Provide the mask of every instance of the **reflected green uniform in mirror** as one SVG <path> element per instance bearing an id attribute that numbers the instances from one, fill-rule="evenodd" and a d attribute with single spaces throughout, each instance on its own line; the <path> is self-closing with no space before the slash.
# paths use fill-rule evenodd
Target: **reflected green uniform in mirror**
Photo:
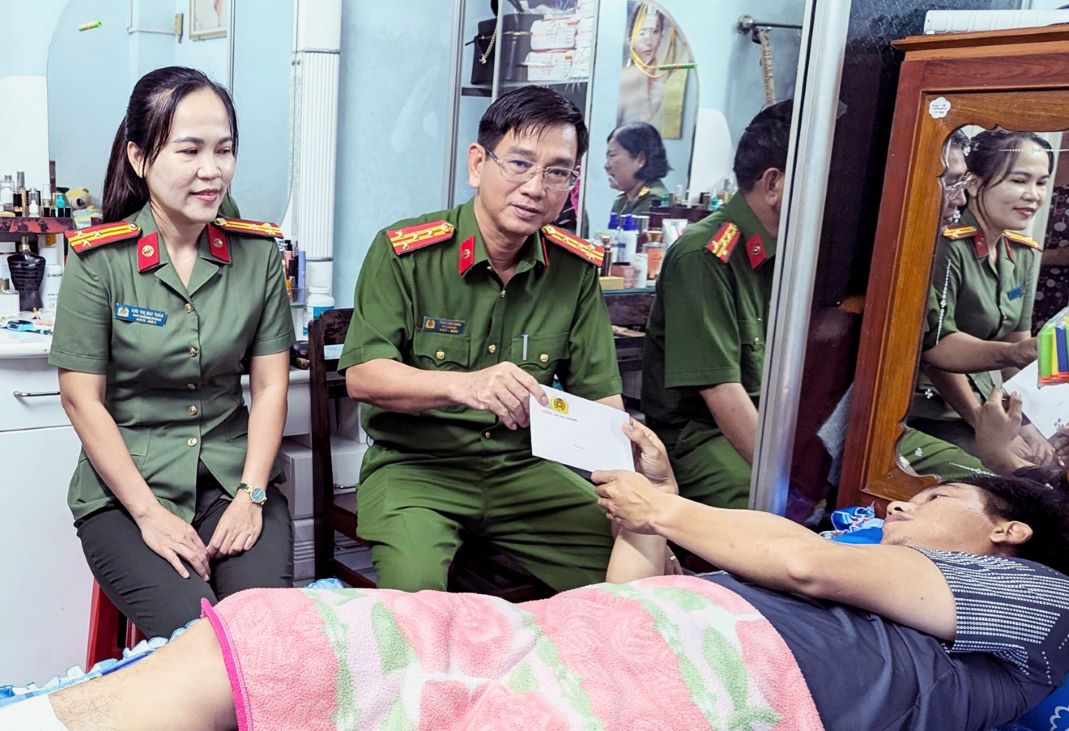
<path id="1" fill-rule="evenodd" d="M 642 404 L 649 424 L 666 444 L 682 495 L 709 504 L 727 507 L 747 507 L 751 467 L 723 435 L 699 391 L 722 383 L 740 383 L 757 406 L 762 380 L 765 332 L 770 300 L 777 240 L 767 234 L 740 193 L 718 211 L 692 226 L 667 251 L 656 287 L 656 294 L 647 329 L 643 369 Z M 705 248 L 727 222 L 735 224 L 741 234 L 726 263 Z M 763 250 L 763 260 L 755 265 L 746 251 L 759 243 Z"/>
<path id="2" fill-rule="evenodd" d="M 990 473 L 977 458 L 955 445 L 915 429 L 907 427 L 898 444 L 899 455 L 906 461 L 915 473 L 936 476 L 941 479 L 959 479 L 979 474 L 986 474 Z"/>
<path id="3" fill-rule="evenodd" d="M 161 240 L 151 241 L 159 255 L 159 264 L 139 272 L 138 252 L 144 254 L 145 239 L 157 230 L 148 205 L 128 220 L 141 226 L 141 235 L 68 256 L 49 363 L 69 370 L 107 375 L 106 402 L 135 464 L 163 506 L 190 523 L 194 516 L 198 462 L 202 462 L 231 496 L 240 482 L 246 455 L 249 414 L 239 385 L 245 357 L 283 352 L 295 341 L 280 259 L 274 240 L 228 234 L 230 262 L 214 257 L 206 229 L 198 241 L 199 253 L 188 285 L 183 285 Z M 114 497 L 82 451 L 67 497 L 76 520 L 113 503 Z M 282 473 L 276 466 L 271 481 L 279 481 Z"/>
<path id="4" fill-rule="evenodd" d="M 364 427 L 374 441 L 363 462 L 358 505 L 358 533 L 371 543 L 380 586 L 406 589 L 445 588 L 447 570 L 464 531 L 485 535 L 552 588 L 564 589 L 603 580 L 611 545 L 610 531 L 589 482 L 561 466 L 532 456 L 529 429 L 508 430 L 491 412 L 456 406 L 410 414 L 363 406 Z M 451 238 L 398 256 L 384 231 L 377 235 L 363 264 L 355 291 L 353 316 L 339 364 L 340 370 L 376 359 L 391 359 L 422 370 L 471 372 L 511 360 L 547 386 L 557 377 L 565 390 L 588 399 L 602 399 L 621 392 L 612 333 L 595 266 L 533 233 L 520 252 L 515 274 L 505 287 L 491 268 L 471 203 L 398 223 L 390 231 L 442 219 L 456 227 Z"/>
<path id="5" fill-rule="evenodd" d="M 1035 294 L 1035 284 L 1040 255 L 1034 248 L 1004 236 L 994 243 L 1000 253 L 994 265 L 988 255 L 988 245 L 975 218 L 965 209 L 960 226 L 946 228 L 937 245 L 932 278 L 932 288 L 925 325 L 924 349 L 934 347 L 940 339 L 954 332 L 961 332 L 986 341 L 1003 340 L 1013 332 L 1030 332 Z M 932 435 L 950 441 L 972 452 L 971 430 L 956 411 L 941 398 L 921 368 L 910 414 L 910 424 Z M 997 370 L 967 374 L 978 405 L 1003 381 Z"/>
<path id="6" fill-rule="evenodd" d="M 670 195 L 660 179 L 644 185 L 639 194 L 634 200 L 629 200 L 626 193 L 621 193 L 614 201 L 611 211 L 617 213 L 621 216 L 629 214 L 636 215 L 646 215 L 652 207 L 661 205 L 662 200 Z"/>

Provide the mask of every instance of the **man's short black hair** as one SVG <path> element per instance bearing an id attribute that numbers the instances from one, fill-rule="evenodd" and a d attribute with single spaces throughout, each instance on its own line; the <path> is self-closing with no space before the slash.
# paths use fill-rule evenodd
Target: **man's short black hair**
<path id="1" fill-rule="evenodd" d="M 745 129 L 739 142 L 734 161 L 734 172 L 739 189 L 744 192 L 751 191 L 765 171 L 771 168 L 781 170 L 786 170 L 790 128 L 793 110 L 793 99 L 788 99 L 772 105 L 759 112 Z"/>
<path id="2" fill-rule="evenodd" d="M 588 149 L 589 133 L 581 112 L 572 101 L 547 87 L 539 86 L 525 86 L 504 94 L 491 104 L 480 120 L 477 142 L 484 148 L 493 151 L 502 138 L 511 131 L 518 135 L 530 132 L 539 134 L 547 127 L 562 124 L 574 125 L 577 135 L 577 163 Z"/>
<path id="3" fill-rule="evenodd" d="M 645 162 L 641 170 L 636 173 L 635 178 L 645 183 L 652 182 L 664 177 L 670 170 L 662 138 L 657 129 L 648 123 L 639 122 L 626 124 L 616 128 L 608 137 L 607 142 L 614 140 L 633 157 L 637 157 L 640 153 L 645 155 Z"/>
<path id="4" fill-rule="evenodd" d="M 988 515 L 1007 520 L 1021 521 L 1031 527 L 1033 534 L 1029 540 L 1015 547 L 1015 555 L 1020 558 L 1035 561 L 1069 576 L 1069 496 L 1064 489 L 1064 482 L 1053 484 L 1019 476 L 979 475 L 942 482 L 971 485 L 980 489 L 986 494 L 985 509 Z M 1035 473 L 1024 473 L 1034 478 Z"/>

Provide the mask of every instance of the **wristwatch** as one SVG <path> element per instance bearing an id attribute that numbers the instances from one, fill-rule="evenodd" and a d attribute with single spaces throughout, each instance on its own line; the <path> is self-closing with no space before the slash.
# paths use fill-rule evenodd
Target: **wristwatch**
<path id="1" fill-rule="evenodd" d="M 264 489 L 259 487 L 254 487 L 245 483 L 240 483 L 237 488 L 237 490 L 245 490 L 249 495 L 251 502 L 257 505 L 263 506 L 266 502 L 267 497 Z"/>

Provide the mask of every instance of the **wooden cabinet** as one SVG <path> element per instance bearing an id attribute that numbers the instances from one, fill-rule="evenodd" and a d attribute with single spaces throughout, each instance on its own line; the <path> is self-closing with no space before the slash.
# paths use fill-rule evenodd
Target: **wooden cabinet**
<path id="1" fill-rule="evenodd" d="M 951 132 L 969 126 L 1024 131 L 1060 131 L 1069 128 L 1069 30 L 1065 25 L 1008 31 L 911 37 L 894 44 L 906 54 L 902 65 L 867 297 L 839 497 L 841 506 L 908 498 L 936 479 L 914 475 L 898 457 L 897 445 L 913 395 L 922 335 L 922 323 L 931 291 L 930 278 L 943 201 L 939 180 L 944 171 L 944 146 Z"/>

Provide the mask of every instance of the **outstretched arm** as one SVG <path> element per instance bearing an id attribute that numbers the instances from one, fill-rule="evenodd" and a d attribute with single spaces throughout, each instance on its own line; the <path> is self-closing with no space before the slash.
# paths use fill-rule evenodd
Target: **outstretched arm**
<path id="1" fill-rule="evenodd" d="M 666 561 L 670 556 L 665 539 L 655 534 L 643 534 L 620 528 L 616 536 L 606 575 L 606 582 L 620 583 L 665 574 Z M 632 443 L 636 469 L 650 480 L 650 485 L 667 494 L 678 494 L 678 488 L 664 446 L 654 432 L 632 419 L 623 429 Z"/>
<path id="2" fill-rule="evenodd" d="M 785 518 L 763 512 L 714 508 L 657 490 L 642 476 L 628 471 L 594 472 L 600 503 L 614 522 L 633 532 L 658 535 L 680 545 L 741 579 L 772 589 L 838 602 L 864 609 L 948 641 L 955 636 L 955 612 L 953 596 L 939 569 L 925 555 L 904 546 L 874 545 L 860 546 L 834 543 Z"/>

